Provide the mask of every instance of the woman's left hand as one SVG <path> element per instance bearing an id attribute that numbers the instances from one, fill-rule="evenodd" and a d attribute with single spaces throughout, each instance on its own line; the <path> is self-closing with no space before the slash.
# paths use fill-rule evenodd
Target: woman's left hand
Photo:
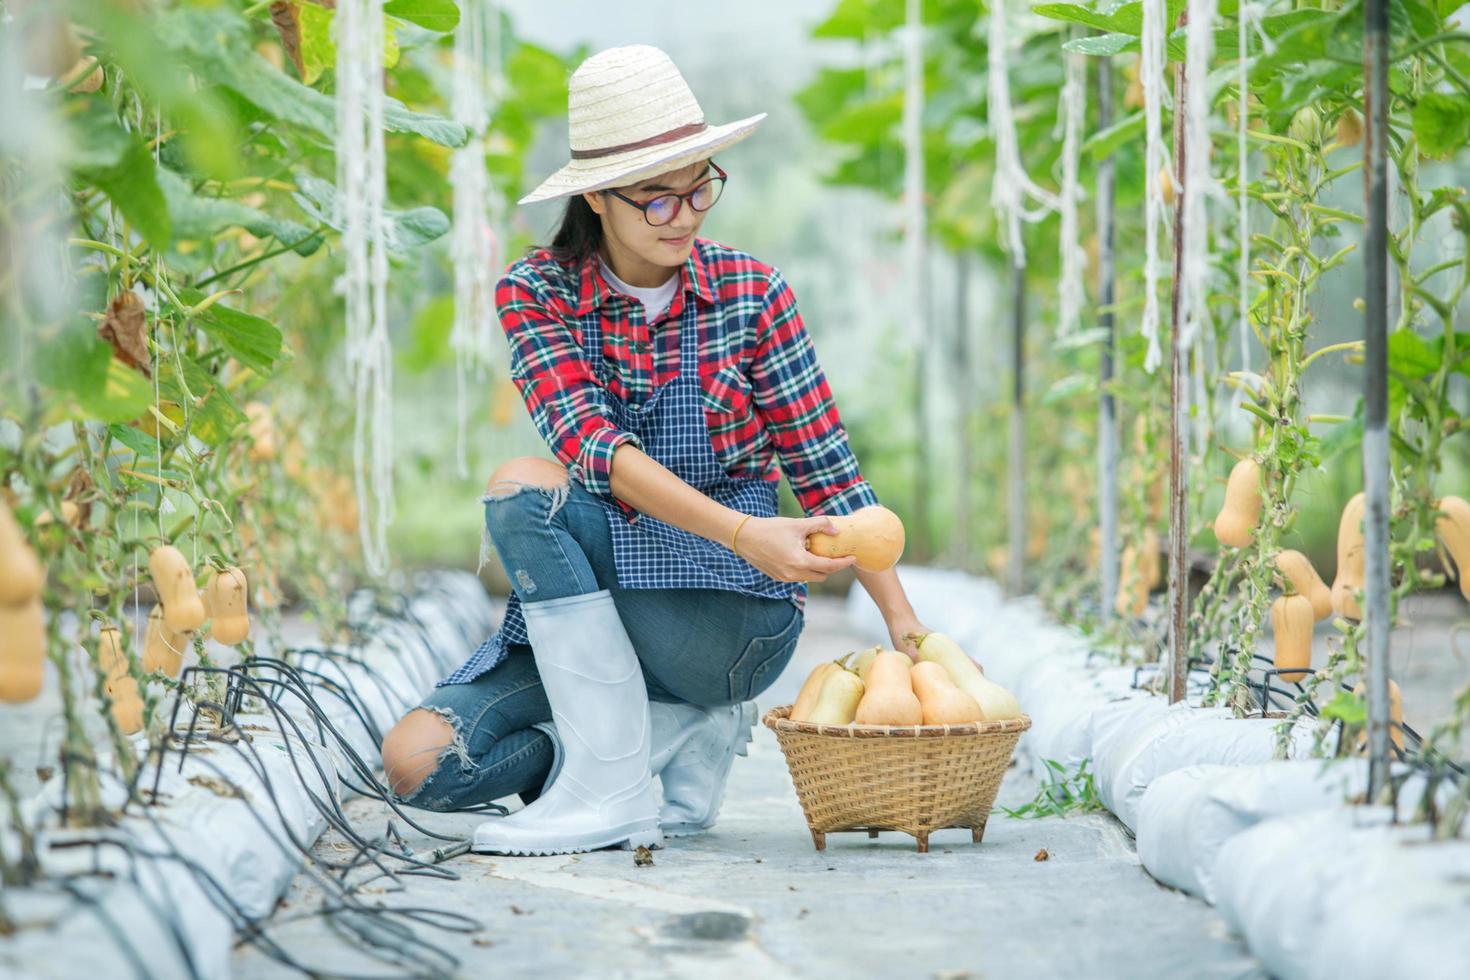
<path id="1" fill-rule="evenodd" d="M 933 632 L 914 617 L 913 619 L 896 620 L 888 624 L 892 649 L 908 654 L 912 660 L 918 661 L 918 651 L 916 643 L 911 639 L 905 639 L 909 635 L 923 635 Z"/>

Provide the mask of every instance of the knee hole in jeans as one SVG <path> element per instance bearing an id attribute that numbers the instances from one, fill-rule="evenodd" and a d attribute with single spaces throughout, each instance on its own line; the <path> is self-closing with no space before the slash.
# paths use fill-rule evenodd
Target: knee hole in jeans
<path id="1" fill-rule="evenodd" d="M 417 791 L 447 756 L 454 754 L 467 766 L 470 762 L 458 718 L 451 709 L 435 707 L 419 707 L 408 713 L 385 735 L 381 749 L 385 777 L 391 791 L 398 796 L 405 797 Z"/>

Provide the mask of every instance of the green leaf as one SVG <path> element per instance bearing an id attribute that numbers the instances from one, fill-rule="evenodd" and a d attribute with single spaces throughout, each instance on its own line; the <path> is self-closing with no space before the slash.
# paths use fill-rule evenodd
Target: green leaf
<path id="1" fill-rule="evenodd" d="M 191 9 L 174 11 L 159 20 L 158 41 L 201 75 L 232 91 L 270 116 L 310 130 L 329 140 L 336 138 L 336 101 L 277 70 L 254 50 L 244 26 L 232 13 Z M 469 138 L 465 127 L 448 119 L 411 110 L 395 99 L 385 96 L 384 124 L 387 131 L 418 135 L 449 148 L 461 147 Z"/>
<path id="2" fill-rule="evenodd" d="M 1339 720 L 1350 726 L 1361 726 L 1367 722 L 1365 698 L 1347 691 L 1339 690 L 1333 699 L 1321 709 L 1321 717 Z"/>
<path id="3" fill-rule="evenodd" d="M 152 456 L 157 448 L 156 440 L 139 430 L 127 425 L 113 423 L 109 427 L 109 432 L 113 439 L 119 442 L 140 456 Z"/>
<path id="4" fill-rule="evenodd" d="M 82 109 L 70 117 L 74 148 L 70 162 L 78 177 L 102 190 L 130 223 L 134 225 L 155 248 L 166 248 L 172 239 L 170 218 L 157 178 L 153 156 L 139 134 L 122 130 L 113 114 L 101 100 L 87 98 Z"/>
<path id="5" fill-rule="evenodd" d="M 128 421 L 140 415 L 153 400 L 152 385 L 141 373 L 114 358 L 111 346 L 97 336 L 96 326 L 92 321 L 80 318 L 71 321 L 42 336 L 35 349 L 35 363 L 38 379 L 56 394 L 70 416 L 110 423 Z"/>
<path id="6" fill-rule="evenodd" d="M 514 85 L 513 97 L 519 109 L 533 116 L 559 116 L 566 113 L 569 71 L 561 59 L 548 50 L 529 43 L 523 43 L 512 54 L 506 66 L 506 76 Z"/>
<path id="7" fill-rule="evenodd" d="M 449 221 L 443 213 L 433 207 L 422 207 L 405 211 L 385 211 L 388 245 L 391 250 L 398 252 L 424 244 L 442 236 L 449 230 Z M 329 181 L 309 174 L 302 173 L 295 176 L 299 191 L 292 197 L 310 216 L 339 231 L 343 230 L 336 218 L 339 212 L 337 187 Z"/>
<path id="8" fill-rule="evenodd" d="M 236 429 L 248 421 L 217 377 L 213 376 L 190 357 L 178 351 L 175 356 L 160 360 L 158 381 L 159 390 L 167 399 L 188 405 L 189 432 L 209 445 L 217 446 L 229 440 Z M 183 366 L 182 381 L 188 384 L 187 395 L 179 375 L 175 360 Z"/>
<path id="9" fill-rule="evenodd" d="M 384 13 L 416 24 L 429 30 L 441 33 L 447 33 L 453 31 L 460 21 L 460 12 L 454 0 L 389 0 L 383 6 Z"/>
<path id="10" fill-rule="evenodd" d="M 298 5 L 303 82 L 309 85 L 314 84 L 324 72 L 334 66 L 336 55 L 335 45 L 331 33 L 331 27 L 335 14 L 334 10 L 308 3 Z"/>
<path id="11" fill-rule="evenodd" d="M 1096 161 L 1101 161 L 1111 155 L 1121 146 L 1142 136 L 1145 129 L 1145 118 L 1141 110 L 1120 120 L 1109 127 L 1095 133 L 1084 142 L 1082 150 Z"/>
<path id="12" fill-rule="evenodd" d="M 1107 33 L 1127 33 L 1136 36 L 1141 33 L 1141 4 L 1125 4 L 1122 9 L 1131 8 L 1132 20 L 1136 25 L 1130 30 L 1119 26 L 1114 15 L 1103 14 L 1081 5 L 1058 3 L 1036 5 L 1031 10 L 1039 16 L 1059 21 L 1082 24 Z"/>
<path id="13" fill-rule="evenodd" d="M 1115 34 L 1097 35 L 1072 39 L 1062 45 L 1064 50 L 1089 56 L 1100 57 L 1110 57 L 1128 50 L 1138 49 L 1138 39 L 1128 34 L 1114 33 Z"/>
<path id="14" fill-rule="evenodd" d="M 1464 97 L 1429 91 L 1422 96 L 1413 111 L 1413 131 L 1422 151 L 1429 156 L 1445 159 L 1470 142 L 1470 101 Z"/>
<path id="15" fill-rule="evenodd" d="M 886 34 L 904 23 L 904 3 L 892 0 L 840 0 L 827 19 L 813 28 L 811 36 L 817 39 L 832 39 L 863 40 L 870 36 Z"/>
<path id="16" fill-rule="evenodd" d="M 322 237 L 299 223 L 276 218 L 229 198 L 211 198 L 196 196 L 183 178 L 167 169 L 159 169 L 157 176 L 172 222 L 175 238 L 208 240 L 226 228 L 241 227 L 260 238 L 275 238 L 301 255 L 310 255 L 320 246 Z"/>
<path id="17" fill-rule="evenodd" d="M 1441 355 L 1427 342 L 1410 329 L 1394 331 L 1389 337 L 1388 350 L 1388 368 L 1391 373 L 1415 380 L 1437 371 L 1440 365 Z"/>
<path id="18" fill-rule="evenodd" d="M 191 321 L 214 339 L 242 364 L 261 375 L 269 374 L 282 353 L 282 332 L 267 320 L 249 313 L 231 308 L 216 302 L 195 316 Z M 193 307 L 206 300 L 205 293 L 196 289 L 181 289 L 178 293 L 181 300 Z"/>
<path id="19" fill-rule="evenodd" d="M 868 145 L 876 143 L 885 134 L 891 133 L 902 117 L 903 93 L 896 93 L 888 97 L 859 103 L 849 106 L 828 120 L 821 128 L 821 137 L 834 142 Z"/>

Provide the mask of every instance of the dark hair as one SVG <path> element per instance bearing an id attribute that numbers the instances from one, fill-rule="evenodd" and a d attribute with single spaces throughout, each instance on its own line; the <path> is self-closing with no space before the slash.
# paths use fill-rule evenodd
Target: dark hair
<path id="1" fill-rule="evenodd" d="M 558 263 L 575 267 L 597 252 L 602 242 L 603 232 L 600 218 L 592 209 L 582 194 L 575 194 L 568 200 L 560 225 L 548 249 Z"/>

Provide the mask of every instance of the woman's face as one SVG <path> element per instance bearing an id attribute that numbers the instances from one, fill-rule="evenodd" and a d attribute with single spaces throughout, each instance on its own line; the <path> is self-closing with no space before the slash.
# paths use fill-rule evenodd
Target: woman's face
<path id="1" fill-rule="evenodd" d="M 705 214 L 697 211 L 684 200 L 672 222 L 661 226 L 650 225 L 640 210 L 608 193 L 591 192 L 584 195 L 590 206 L 601 218 L 614 267 L 632 266 L 628 272 L 647 272 L 651 267 L 666 269 L 680 267 L 689 255 Z M 644 204 L 664 194 L 688 192 L 712 173 L 707 160 L 687 167 L 649 178 L 615 190 L 633 201 Z"/>

